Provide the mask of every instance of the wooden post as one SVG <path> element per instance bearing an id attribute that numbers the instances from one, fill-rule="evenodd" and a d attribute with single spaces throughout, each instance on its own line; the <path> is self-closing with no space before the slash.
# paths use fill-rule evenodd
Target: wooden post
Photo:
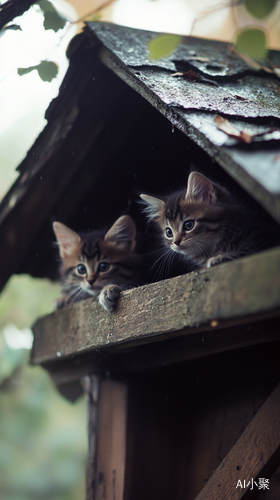
<path id="1" fill-rule="evenodd" d="M 127 410 L 127 385 L 122 382 L 106 379 L 101 382 L 99 404 L 98 429 L 97 479 L 96 486 L 96 492 L 94 500 L 123 500 L 124 496 L 125 465 L 126 453 L 126 432 Z"/>
<path id="2" fill-rule="evenodd" d="M 88 375 L 83 378 L 83 384 L 88 406 L 88 451 L 86 471 L 86 500 L 95 500 L 96 482 L 96 471 L 97 449 L 97 434 L 98 412 L 98 405 L 100 382 L 99 377 L 92 375 Z"/>
<path id="3" fill-rule="evenodd" d="M 251 478 L 255 479 L 261 475 L 264 470 L 270 476 L 279 465 L 280 439 L 280 383 L 278 385 L 254 417 L 241 436 L 196 498 L 196 500 L 218 500 L 222 499 L 233 500 L 239 500 L 249 493 L 250 483 Z M 246 479 L 246 487 L 237 487 L 238 481 Z"/>

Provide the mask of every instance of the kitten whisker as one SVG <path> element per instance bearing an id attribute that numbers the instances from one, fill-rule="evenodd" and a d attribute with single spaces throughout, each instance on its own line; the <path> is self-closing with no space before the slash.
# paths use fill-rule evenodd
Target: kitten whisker
<path id="1" fill-rule="evenodd" d="M 78 301 L 77 298 L 77 297 L 83 293 L 83 291 L 80 286 L 76 287 L 75 287 L 73 291 L 68 294 L 68 297 L 67 302 L 74 302 Z"/>
<path id="2" fill-rule="evenodd" d="M 165 274 L 165 270 L 167 261 L 168 261 L 169 257 L 172 253 L 172 251 L 170 248 L 168 251 L 163 254 L 157 259 L 153 265 L 152 264 L 151 270 L 153 270 L 157 263 L 160 262 L 159 266 L 156 273 L 154 275 L 154 280 L 159 280 L 163 278 Z"/>
<path id="3" fill-rule="evenodd" d="M 58 307 L 83 300 L 90 297 L 97 297 L 103 289 L 109 285 L 125 286 L 126 288 L 143 284 L 143 275 L 144 271 L 143 256 L 135 252 L 136 242 L 136 228 L 131 216 L 125 215 L 116 220 L 109 230 L 87 232 L 82 234 L 77 233 L 60 222 L 54 222 L 53 227 L 57 242 L 61 263 L 62 296 L 58 303 Z M 112 312 L 117 301 L 117 297 L 113 304 L 108 302 L 101 303 L 105 310 Z M 92 282 L 92 288 L 88 284 Z"/>

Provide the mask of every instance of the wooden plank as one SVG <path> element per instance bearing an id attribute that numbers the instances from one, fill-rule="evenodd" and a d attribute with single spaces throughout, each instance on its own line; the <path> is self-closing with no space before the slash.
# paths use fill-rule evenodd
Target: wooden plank
<path id="1" fill-rule="evenodd" d="M 79 302 L 38 320 L 33 327 L 35 337 L 31 359 L 33 363 L 42 363 L 92 351 L 96 352 L 134 346 L 138 343 L 146 343 L 184 334 L 190 334 L 215 328 L 221 328 L 269 317 L 280 315 L 280 249 L 276 248 L 253 256 L 223 264 L 209 270 L 203 270 L 123 292 L 116 311 L 112 314 L 103 311 L 94 299 Z"/>
<path id="2" fill-rule="evenodd" d="M 95 500 L 97 464 L 97 434 L 98 412 L 98 405 L 100 381 L 98 376 L 92 375 L 88 375 L 84 377 L 83 382 L 84 390 L 87 401 L 88 413 L 88 449 L 86 471 L 86 500 Z"/>
<path id="3" fill-rule="evenodd" d="M 265 490 L 259 492 L 257 499 L 260 500 L 276 500 L 280 498 L 280 465 L 273 475 L 269 480 L 269 490 L 265 489 Z"/>
<path id="4" fill-rule="evenodd" d="M 123 500 L 124 492 L 125 469 L 126 449 L 126 431 L 127 409 L 127 383 L 106 379 L 101 382 L 100 391 L 99 411 L 98 422 L 98 448 L 96 493 L 94 499 L 95 500 L 111 499 L 118 500 Z"/>
<path id="5" fill-rule="evenodd" d="M 280 378 L 279 351 L 270 344 L 263 346 L 256 346 L 175 365 L 127 377 L 129 385 L 127 462 L 126 478 L 128 478 L 127 498 L 135 500 L 155 500 L 194 500 L 217 468 L 229 452 L 273 390 Z M 228 500 L 222 495 L 220 500 Z"/>
<path id="6" fill-rule="evenodd" d="M 103 375 L 108 371 L 112 374 L 117 375 L 149 370 L 171 365 L 175 363 L 202 358 L 216 354 L 256 345 L 264 345 L 273 341 L 272 349 L 279 349 L 280 323 L 280 317 L 243 325 L 238 325 L 231 328 L 206 331 L 164 340 L 160 342 L 156 342 L 138 345 L 130 349 L 117 349 L 93 352 L 53 362 L 44 363 L 44 367 L 48 370 L 55 384 L 60 385 L 76 381 L 87 374 L 94 373 Z"/>
<path id="7" fill-rule="evenodd" d="M 259 477 L 263 477 L 264 469 L 267 474 L 272 474 L 279 464 L 280 438 L 280 383 L 268 398 L 252 420 L 236 443 L 209 480 L 207 484 L 196 498 L 196 500 L 219 500 L 222 498 L 229 500 L 240 500 L 248 492 L 252 486 L 250 481 Z M 239 479 L 243 485 L 245 480 L 246 484 L 245 488 L 237 487 Z"/>

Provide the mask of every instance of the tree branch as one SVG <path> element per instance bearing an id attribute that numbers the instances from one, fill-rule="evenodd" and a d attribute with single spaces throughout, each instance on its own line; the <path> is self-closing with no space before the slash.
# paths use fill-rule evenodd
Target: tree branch
<path id="1" fill-rule="evenodd" d="M 30 6 L 34 4 L 38 0 L 8 0 L 7 2 L 0 6 L 0 30 L 8 23 L 14 19 L 16 17 L 21 15 L 30 8 Z"/>

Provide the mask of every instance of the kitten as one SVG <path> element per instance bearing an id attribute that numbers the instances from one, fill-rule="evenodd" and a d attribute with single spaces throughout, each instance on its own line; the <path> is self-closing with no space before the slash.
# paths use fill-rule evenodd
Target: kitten
<path id="1" fill-rule="evenodd" d="M 58 243 L 61 262 L 62 295 L 57 307 L 91 297 L 99 297 L 99 303 L 107 312 L 113 312 L 121 291 L 132 287 L 141 284 L 142 256 L 135 253 L 136 239 L 136 227 L 130 216 L 126 215 L 119 218 L 113 225 L 108 232 L 96 231 L 84 234 L 78 234 L 60 222 L 53 222 L 53 229 Z"/>
<path id="2" fill-rule="evenodd" d="M 279 243 L 279 227 L 274 227 L 272 222 L 268 222 L 266 216 L 257 212 L 241 203 L 225 188 L 211 181 L 203 175 L 197 172 L 192 172 L 188 179 L 187 188 L 172 193 L 168 196 L 157 198 L 144 194 L 140 195 L 146 206 L 145 210 L 149 219 L 157 224 L 164 242 L 165 252 L 167 256 L 174 252 L 189 264 L 188 270 L 204 268 L 209 268 L 222 262 L 260 251 L 273 245 Z"/>

